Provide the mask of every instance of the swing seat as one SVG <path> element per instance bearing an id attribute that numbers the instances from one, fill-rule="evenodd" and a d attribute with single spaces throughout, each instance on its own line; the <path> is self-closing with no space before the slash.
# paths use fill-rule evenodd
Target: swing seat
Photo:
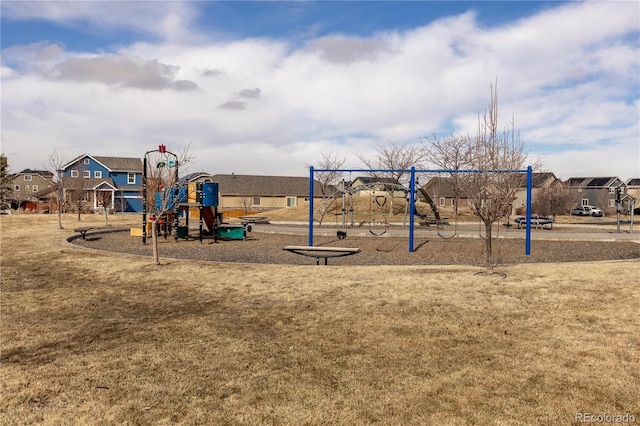
<path id="1" fill-rule="evenodd" d="M 334 247 L 324 246 L 286 246 L 282 250 L 309 257 L 316 257 L 316 265 L 320 265 L 320 259 L 324 257 L 324 265 L 328 265 L 328 258 L 333 257 L 342 257 L 356 254 L 361 252 L 361 248 Z"/>

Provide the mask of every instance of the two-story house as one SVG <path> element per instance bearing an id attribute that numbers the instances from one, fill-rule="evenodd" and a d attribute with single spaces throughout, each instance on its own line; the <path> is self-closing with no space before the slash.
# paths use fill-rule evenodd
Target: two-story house
<path id="1" fill-rule="evenodd" d="M 10 198 L 11 208 L 15 210 L 22 209 L 32 211 L 39 211 L 41 198 L 50 192 L 54 186 L 53 177 L 53 173 L 45 170 L 38 170 L 26 169 L 11 176 L 11 184 L 12 192 Z"/>
<path id="2" fill-rule="evenodd" d="M 70 210 L 96 211 L 105 208 L 111 211 L 120 212 L 142 212 L 142 180 L 143 164 L 141 159 L 137 158 L 94 156 L 87 154 L 83 154 L 63 166 L 61 172 L 65 203 Z"/>
<path id="3" fill-rule="evenodd" d="M 556 177 L 554 173 L 550 172 L 536 172 L 532 174 L 532 203 L 534 203 L 539 194 L 559 190 L 563 187 L 561 180 Z M 512 214 L 520 215 L 526 213 L 527 189 L 527 176 L 523 173 L 522 176 L 519 187 L 515 194 L 515 198 L 512 203 Z M 533 210 L 533 214 L 540 213 Z"/>
<path id="4" fill-rule="evenodd" d="M 616 207 L 616 194 L 619 189 L 621 196 L 627 195 L 627 185 L 620 179 L 616 177 L 572 177 L 567 180 L 567 186 L 575 193 L 576 205 L 588 205 L 597 207 L 609 213 L 614 212 Z"/>

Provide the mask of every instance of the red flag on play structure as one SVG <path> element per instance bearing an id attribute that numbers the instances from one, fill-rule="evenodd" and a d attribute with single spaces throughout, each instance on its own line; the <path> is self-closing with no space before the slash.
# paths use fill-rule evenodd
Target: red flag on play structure
<path id="1" fill-rule="evenodd" d="M 159 146 L 159 152 L 161 153 L 165 153 L 166 151 L 166 146 L 162 144 L 160 145 Z"/>

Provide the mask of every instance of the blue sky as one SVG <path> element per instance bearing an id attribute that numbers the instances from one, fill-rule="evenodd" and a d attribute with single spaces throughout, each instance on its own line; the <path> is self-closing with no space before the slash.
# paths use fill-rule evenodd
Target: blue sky
<path id="1" fill-rule="evenodd" d="M 586 175 L 640 177 L 640 7 L 637 2 L 121 2 L 1 2 L 2 17 L 2 148 L 13 170 L 43 167 L 54 150 L 70 159 L 82 153 L 139 157 L 162 142 L 176 151 L 187 147 L 194 158 L 188 170 L 215 173 L 306 175 L 306 168 L 328 151 L 345 158 L 349 167 L 363 166 L 358 156 L 373 157 L 376 148 L 389 143 L 411 143 L 425 136 L 474 132 L 477 118 L 489 101 L 489 85 L 498 80 L 501 116 L 507 121 L 514 117 L 517 129 L 534 157 L 561 178 Z"/>

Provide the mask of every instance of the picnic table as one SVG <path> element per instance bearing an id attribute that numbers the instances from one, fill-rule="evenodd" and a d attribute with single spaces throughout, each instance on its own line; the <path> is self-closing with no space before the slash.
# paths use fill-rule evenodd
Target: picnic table
<path id="1" fill-rule="evenodd" d="M 287 246 L 282 249 L 297 254 L 309 257 L 316 257 L 316 265 L 320 265 L 320 259 L 324 257 L 324 265 L 328 265 L 328 258 L 348 256 L 362 252 L 360 248 L 335 247 L 326 246 Z"/>

